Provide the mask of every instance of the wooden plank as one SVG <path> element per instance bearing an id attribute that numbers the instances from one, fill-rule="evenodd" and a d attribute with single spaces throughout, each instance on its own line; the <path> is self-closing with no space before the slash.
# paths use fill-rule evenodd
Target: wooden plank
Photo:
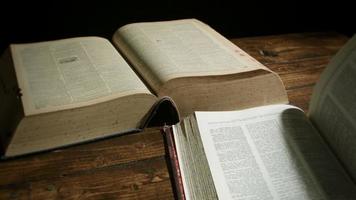
<path id="1" fill-rule="evenodd" d="M 0 199 L 123 199 L 145 199 L 149 200 L 158 199 L 173 199 L 173 195 L 170 181 L 165 162 L 164 157 L 156 157 L 147 160 L 139 161 L 123 165 L 119 165 L 76 173 L 75 175 L 53 178 L 48 178 L 32 181 L 28 181 L 15 185 L 10 185 L 0 188 Z"/>
<path id="2" fill-rule="evenodd" d="M 310 68 L 303 70 L 297 70 L 297 69 L 292 73 L 281 73 L 280 76 L 284 84 L 287 91 L 292 89 L 294 88 L 307 87 L 315 84 L 318 80 L 320 76 L 320 75 L 325 68 L 325 65 L 319 66 L 318 66 L 314 64 L 315 68 Z M 299 64 L 295 65 L 295 63 L 291 64 L 287 64 L 289 68 L 295 67 L 296 68 L 301 67 L 302 69 L 303 65 L 306 65 L 311 64 L 308 62 L 304 64 Z M 279 64 L 274 64 L 277 65 Z"/>
<path id="3" fill-rule="evenodd" d="M 301 108 L 306 112 L 308 111 L 308 106 L 312 93 L 312 89 L 330 60 L 337 52 L 348 40 L 347 36 L 332 32 L 327 33 L 308 33 L 279 35 L 256 37 L 234 39 L 231 41 L 273 71 L 279 74 L 286 88 L 290 103 Z"/>
<path id="4" fill-rule="evenodd" d="M 313 86 L 311 86 L 307 87 L 298 88 L 291 90 L 287 90 L 287 94 L 289 99 L 289 103 L 300 108 L 306 113 L 308 112 L 309 108 L 309 102 L 311 98 L 311 95 L 313 90 Z"/>
<path id="5" fill-rule="evenodd" d="M 253 57 L 262 63 L 268 66 L 272 63 L 284 63 L 286 64 L 297 61 L 305 61 L 313 59 L 328 58 L 332 57 L 339 49 L 339 48 L 345 44 L 348 39 L 346 36 L 337 33 L 332 32 L 328 33 L 307 33 L 279 35 L 255 37 L 232 39 L 235 44 L 247 52 Z"/>
<path id="6" fill-rule="evenodd" d="M 83 171 L 96 169 L 130 162 L 164 155 L 163 139 L 158 129 L 146 129 L 143 133 L 139 133 L 111 138 L 92 143 L 80 145 L 51 152 L 38 154 L 16 159 L 0 162 L 0 186 L 25 182 L 46 178 L 47 179 L 67 176 L 71 174 L 80 173 Z"/>

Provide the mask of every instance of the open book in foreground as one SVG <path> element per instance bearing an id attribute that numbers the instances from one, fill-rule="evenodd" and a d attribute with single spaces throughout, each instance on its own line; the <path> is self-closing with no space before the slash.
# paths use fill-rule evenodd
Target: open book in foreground
<path id="1" fill-rule="evenodd" d="M 251 108 L 238 111 L 210 112 L 196 112 L 170 128 L 165 129 L 169 153 L 172 161 L 173 173 L 176 183 L 177 195 L 183 199 L 333 199 L 356 199 L 356 81 L 356 35 L 336 54 L 323 73 L 314 90 L 310 106 L 310 112 L 308 116 L 299 108 L 288 105 L 273 105 Z"/>
<path id="2" fill-rule="evenodd" d="M 7 157 L 16 156 L 50 149 L 128 132 L 142 128 L 151 119 L 157 124 L 168 122 L 178 122 L 177 111 L 182 118 L 197 110 L 233 110 L 264 105 L 287 102 L 286 92 L 279 77 L 205 24 L 194 19 L 172 21 L 128 24 L 118 29 L 113 36 L 112 43 L 101 37 L 84 37 L 26 44 L 13 44 L 1 57 L 0 96 L 0 132 L 3 155 Z M 167 96 L 175 102 L 170 101 L 164 106 L 160 106 Z M 152 117 L 152 113 L 156 113 L 162 119 Z"/>

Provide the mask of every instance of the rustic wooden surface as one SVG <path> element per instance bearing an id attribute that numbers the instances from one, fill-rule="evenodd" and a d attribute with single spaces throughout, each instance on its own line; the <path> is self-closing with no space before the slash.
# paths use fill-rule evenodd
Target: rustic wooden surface
<path id="1" fill-rule="evenodd" d="M 127 135 L 67 148 L 60 150 L 28 156 L 12 160 L 0 161 L 0 199 L 143 199 L 147 200 L 154 199 L 173 199 L 172 189 L 166 161 L 162 137 L 158 129 L 148 129 L 141 133 Z M 234 43 L 265 65 L 280 75 L 286 87 L 291 104 L 296 105 L 307 111 L 312 89 L 320 74 L 330 59 L 349 38 L 336 33 L 304 33 L 270 36 L 233 39 Z"/>

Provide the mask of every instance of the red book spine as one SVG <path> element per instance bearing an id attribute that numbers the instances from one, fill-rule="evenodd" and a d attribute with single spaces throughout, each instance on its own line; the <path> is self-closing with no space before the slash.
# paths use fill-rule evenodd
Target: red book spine
<path id="1" fill-rule="evenodd" d="M 173 138 L 172 128 L 170 127 L 165 126 L 162 131 L 164 135 L 166 145 L 165 145 L 167 153 L 169 165 L 169 170 L 173 178 L 173 189 L 175 193 L 176 197 L 176 199 L 185 200 L 185 197 L 183 184 L 179 165 L 178 157 L 176 151 L 176 147 Z"/>

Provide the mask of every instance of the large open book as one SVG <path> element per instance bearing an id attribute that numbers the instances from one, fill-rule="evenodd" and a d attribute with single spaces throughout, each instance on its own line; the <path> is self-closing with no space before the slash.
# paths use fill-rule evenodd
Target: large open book
<path id="1" fill-rule="evenodd" d="M 236 111 L 210 112 L 197 112 L 185 118 L 178 124 L 166 129 L 167 143 L 169 148 L 178 197 L 185 199 L 329 199 L 356 199 L 356 72 L 356 35 L 335 56 L 324 71 L 314 90 L 308 115 L 298 108 L 290 105 L 275 105 L 263 106 Z"/>
<path id="2" fill-rule="evenodd" d="M 25 44 L 12 44 L 0 59 L 0 125 L 2 150 L 5 157 L 15 156 L 40 151 L 128 132 L 142 128 L 150 119 L 157 124 L 177 121 L 176 105 L 180 117 L 185 117 L 197 110 L 233 110 L 257 106 L 287 102 L 286 92 L 279 77 L 204 23 L 194 19 L 172 21 L 128 24 L 118 29 L 114 34 L 111 42 L 106 39 L 98 37 L 84 37 Z M 159 116 L 161 120 L 152 117 L 152 112 Z M 159 105 L 167 99 L 166 107 Z"/>

